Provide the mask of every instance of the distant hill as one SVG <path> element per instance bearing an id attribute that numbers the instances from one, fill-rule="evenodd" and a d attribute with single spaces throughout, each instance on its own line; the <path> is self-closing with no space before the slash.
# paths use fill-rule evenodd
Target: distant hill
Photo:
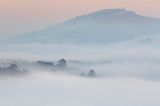
<path id="1" fill-rule="evenodd" d="M 160 19 L 153 18 L 139 15 L 132 11 L 130 11 L 123 9 L 105 9 L 100 11 L 85 15 L 80 16 L 69 20 L 44 30 L 39 31 L 30 33 L 23 35 L 17 36 L 6 40 L 5 42 L 16 43 L 68 43 L 101 43 L 118 42 L 127 40 L 135 38 L 141 36 L 149 35 L 153 35 L 157 36 L 160 35 Z"/>

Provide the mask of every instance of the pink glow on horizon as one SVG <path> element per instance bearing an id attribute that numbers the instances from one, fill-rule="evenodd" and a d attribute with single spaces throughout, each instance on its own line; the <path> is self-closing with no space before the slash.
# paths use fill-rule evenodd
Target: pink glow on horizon
<path id="1" fill-rule="evenodd" d="M 160 2 L 160 1 L 156 0 L 136 0 L 132 1 L 128 0 L 1 0 L 0 3 L 0 16 L 5 18 L 14 17 L 27 18 L 28 20 L 32 20 L 36 21 L 45 19 L 45 18 L 50 20 L 50 18 L 54 20 L 62 20 L 68 18 L 85 13 L 91 12 L 106 8 L 124 8 L 137 11 L 137 12 L 142 14 L 151 16 L 160 17 L 160 12 L 159 14 L 160 6 L 159 8 Z"/>
<path id="2" fill-rule="evenodd" d="M 29 29 L 26 31 L 29 31 L 42 28 L 48 26 L 52 25 L 57 22 L 65 20 L 73 17 L 92 12 L 106 8 L 125 8 L 131 10 L 133 10 L 140 14 L 148 16 L 156 17 L 160 17 L 160 9 L 159 4 L 160 6 L 160 1 L 158 0 L 0 0 L 0 18 L 1 16 L 0 22 L 5 25 L 6 25 L 6 29 L 4 28 L 0 29 L 1 34 L 9 32 L 12 33 L 17 32 L 13 29 L 17 27 L 17 30 L 23 26 L 25 27 L 20 30 L 23 32 L 27 29 Z M 8 28 L 11 30 L 8 30 L 7 26 L 12 26 Z M 16 27 L 15 23 L 16 24 L 18 25 Z"/>

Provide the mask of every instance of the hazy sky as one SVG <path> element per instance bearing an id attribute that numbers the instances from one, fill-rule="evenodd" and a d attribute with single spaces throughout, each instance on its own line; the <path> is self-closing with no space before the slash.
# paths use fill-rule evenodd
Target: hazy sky
<path id="1" fill-rule="evenodd" d="M 140 14 L 149 16 L 158 17 L 160 18 L 160 9 L 159 4 L 160 6 L 160 1 L 158 0 L 0 0 L 0 33 L 1 37 L 8 36 L 16 35 L 17 34 L 29 32 L 31 31 L 40 29 L 53 25 L 58 22 L 61 21 L 71 18 L 75 16 L 92 12 L 106 8 L 125 8 L 131 10 L 133 10 Z"/>

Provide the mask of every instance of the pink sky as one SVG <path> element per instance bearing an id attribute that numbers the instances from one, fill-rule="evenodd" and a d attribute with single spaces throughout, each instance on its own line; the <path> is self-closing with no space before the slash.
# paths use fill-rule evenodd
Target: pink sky
<path id="1" fill-rule="evenodd" d="M 7 35 L 13 35 L 28 32 L 39 29 L 41 29 L 54 24 L 54 23 L 68 19 L 82 14 L 85 14 L 99 10 L 107 8 L 127 8 L 125 9 L 133 10 L 140 14 L 148 16 L 156 17 L 160 18 L 160 1 L 158 0 L 0 0 L 0 29 L 0 35 L 6 36 Z"/>

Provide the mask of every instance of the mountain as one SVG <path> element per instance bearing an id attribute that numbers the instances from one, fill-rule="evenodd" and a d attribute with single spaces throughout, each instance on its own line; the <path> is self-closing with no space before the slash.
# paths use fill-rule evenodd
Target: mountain
<path id="1" fill-rule="evenodd" d="M 141 36 L 152 35 L 156 36 L 160 35 L 160 29 L 159 31 L 160 25 L 160 19 L 153 18 L 140 15 L 139 15 L 132 11 L 130 11 L 123 9 L 105 9 L 100 11 L 85 15 L 74 18 L 54 26 L 43 30 L 26 34 L 7 39 L 7 42 L 14 43 L 101 43 L 118 42 L 136 38 Z"/>

